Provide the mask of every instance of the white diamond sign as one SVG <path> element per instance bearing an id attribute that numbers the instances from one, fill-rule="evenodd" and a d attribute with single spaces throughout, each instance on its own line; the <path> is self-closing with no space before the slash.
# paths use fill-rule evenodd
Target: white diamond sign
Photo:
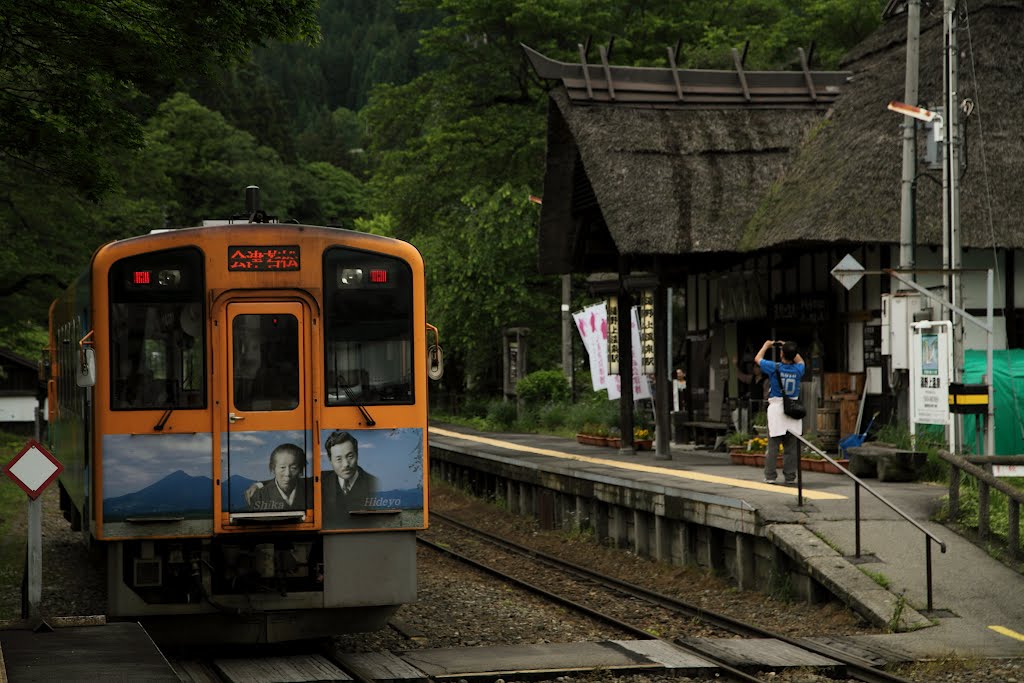
<path id="1" fill-rule="evenodd" d="M 864 272 L 864 268 L 851 254 L 847 254 L 831 271 L 832 275 L 848 290 L 857 284 L 863 276 Z"/>
<path id="2" fill-rule="evenodd" d="M 26 445 L 4 468 L 4 473 L 24 490 L 31 499 L 35 500 L 60 474 L 63 470 L 63 466 L 40 444 L 34 440 L 30 440 Z"/>

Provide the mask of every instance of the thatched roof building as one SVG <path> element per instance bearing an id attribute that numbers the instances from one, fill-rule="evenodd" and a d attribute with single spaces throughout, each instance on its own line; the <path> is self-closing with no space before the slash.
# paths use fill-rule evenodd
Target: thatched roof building
<path id="1" fill-rule="evenodd" d="M 902 116 L 887 110 L 889 100 L 903 100 L 906 57 L 906 16 L 898 14 L 850 53 L 841 65 L 854 75 L 827 121 L 803 146 L 796 158 L 773 187 L 746 230 L 741 249 L 752 249 L 814 243 L 898 243 L 900 234 L 900 188 L 902 165 Z M 962 247 L 1024 248 L 1024 233 L 1020 221 L 1024 159 L 1024 3 L 1019 0 L 972 2 L 958 34 L 960 60 L 958 100 L 972 102 L 974 112 L 965 117 L 961 114 L 966 162 L 960 186 Z M 932 10 L 921 15 L 919 104 L 934 108 L 943 104 L 944 30 L 940 3 L 932 3 Z M 942 245 L 942 171 L 918 166 L 916 213 L 916 244 Z M 923 156 L 926 135 L 919 126 L 918 148 Z"/>
<path id="2" fill-rule="evenodd" d="M 633 270 L 650 269 L 654 256 L 672 256 L 672 266 L 683 268 L 686 261 L 735 250 L 744 228 L 773 182 L 777 180 L 807 132 L 816 126 L 839 94 L 848 74 L 833 72 L 743 72 L 738 59 L 736 72 L 635 68 L 556 63 L 526 49 L 540 76 L 562 80 L 552 92 L 549 101 L 548 148 L 539 239 L 540 269 L 545 273 L 618 271 L 620 254 L 630 256 Z"/>
<path id="3" fill-rule="evenodd" d="M 903 100 L 906 58 L 906 15 L 898 13 L 844 58 L 841 72 L 791 72 L 790 77 L 814 80 L 819 95 L 828 91 L 832 96 L 797 102 L 713 101 L 690 96 L 685 84 L 704 72 L 686 71 L 679 100 L 646 102 L 618 93 L 616 98 L 601 95 L 602 73 L 615 79 L 616 67 L 589 65 L 588 98 L 581 78 L 566 78 L 551 92 L 548 119 L 548 149 L 539 242 L 539 267 L 545 273 L 616 271 L 623 255 L 638 269 L 706 271 L 723 267 L 750 251 L 831 245 L 899 242 L 903 117 L 885 109 L 889 100 Z M 964 247 L 1024 248 L 1024 229 L 1018 228 L 1018 186 L 1024 175 L 1024 0 L 975 0 L 961 22 L 959 100 L 970 99 L 974 112 L 961 118 L 966 162 L 961 183 L 961 240 Z M 919 104 L 935 107 L 942 103 L 944 62 L 942 2 L 922 11 Z M 941 171 L 920 165 L 916 205 L 917 245 L 941 245 L 942 209 Z M 673 69 L 646 69 L 670 85 Z M 559 77 L 538 66 L 535 53 L 528 55 L 543 78 Z M 923 157 L 925 131 L 918 134 L 919 151 Z"/>

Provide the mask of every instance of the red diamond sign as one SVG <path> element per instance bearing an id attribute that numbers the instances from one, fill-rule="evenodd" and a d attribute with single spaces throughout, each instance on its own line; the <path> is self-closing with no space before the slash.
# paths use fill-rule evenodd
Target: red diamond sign
<path id="1" fill-rule="evenodd" d="M 25 447 L 12 459 L 3 468 L 4 473 L 24 490 L 31 499 L 35 500 L 60 474 L 63 470 L 62 464 L 40 444 L 34 440 L 29 440 Z"/>

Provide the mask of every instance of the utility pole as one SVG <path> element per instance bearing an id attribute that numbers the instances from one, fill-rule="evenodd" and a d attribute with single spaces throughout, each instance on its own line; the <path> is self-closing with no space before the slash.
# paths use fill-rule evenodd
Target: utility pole
<path id="1" fill-rule="evenodd" d="M 963 308 L 960 287 L 961 251 L 960 228 L 959 175 L 960 169 L 957 80 L 958 60 L 957 49 L 957 0 L 944 0 L 944 31 L 945 41 L 944 64 L 944 116 L 946 120 L 943 173 L 943 267 L 947 273 L 948 299 L 952 305 L 950 316 L 953 328 L 953 382 L 959 382 L 962 376 L 963 356 L 963 322 L 954 308 Z M 962 453 L 962 428 L 959 420 L 955 420 L 953 428 L 953 442 L 950 446 L 954 453 Z"/>
<path id="2" fill-rule="evenodd" d="M 916 265 L 915 248 L 916 238 L 914 220 L 915 213 L 913 188 L 917 169 L 916 148 L 916 119 L 908 116 L 903 116 L 903 147 L 901 193 L 901 221 L 899 266 L 901 271 L 912 271 Z M 920 32 L 920 0 L 908 0 L 905 89 L 903 102 L 917 106 L 919 98 L 919 54 Z"/>
<path id="3" fill-rule="evenodd" d="M 910 116 L 903 116 L 901 203 L 899 269 L 904 272 L 912 272 L 916 265 L 915 247 L 916 237 L 915 215 L 916 211 L 914 187 L 917 171 L 916 146 L 916 119 Z M 904 102 L 916 106 L 919 100 L 920 0 L 907 0 L 907 29 L 905 87 Z M 911 420 L 908 387 L 903 387 L 899 392 L 897 398 L 897 414 Z M 907 289 L 902 283 L 895 281 L 896 289 Z"/>

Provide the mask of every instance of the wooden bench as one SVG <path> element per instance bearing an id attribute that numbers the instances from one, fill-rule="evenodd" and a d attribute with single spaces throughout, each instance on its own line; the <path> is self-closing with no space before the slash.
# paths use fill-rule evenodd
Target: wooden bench
<path id="1" fill-rule="evenodd" d="M 693 442 L 699 445 L 713 447 L 717 444 L 718 438 L 726 436 L 730 429 L 729 423 L 706 421 L 684 421 L 681 423 L 682 429 L 682 439 L 676 439 L 682 442 Z"/>

